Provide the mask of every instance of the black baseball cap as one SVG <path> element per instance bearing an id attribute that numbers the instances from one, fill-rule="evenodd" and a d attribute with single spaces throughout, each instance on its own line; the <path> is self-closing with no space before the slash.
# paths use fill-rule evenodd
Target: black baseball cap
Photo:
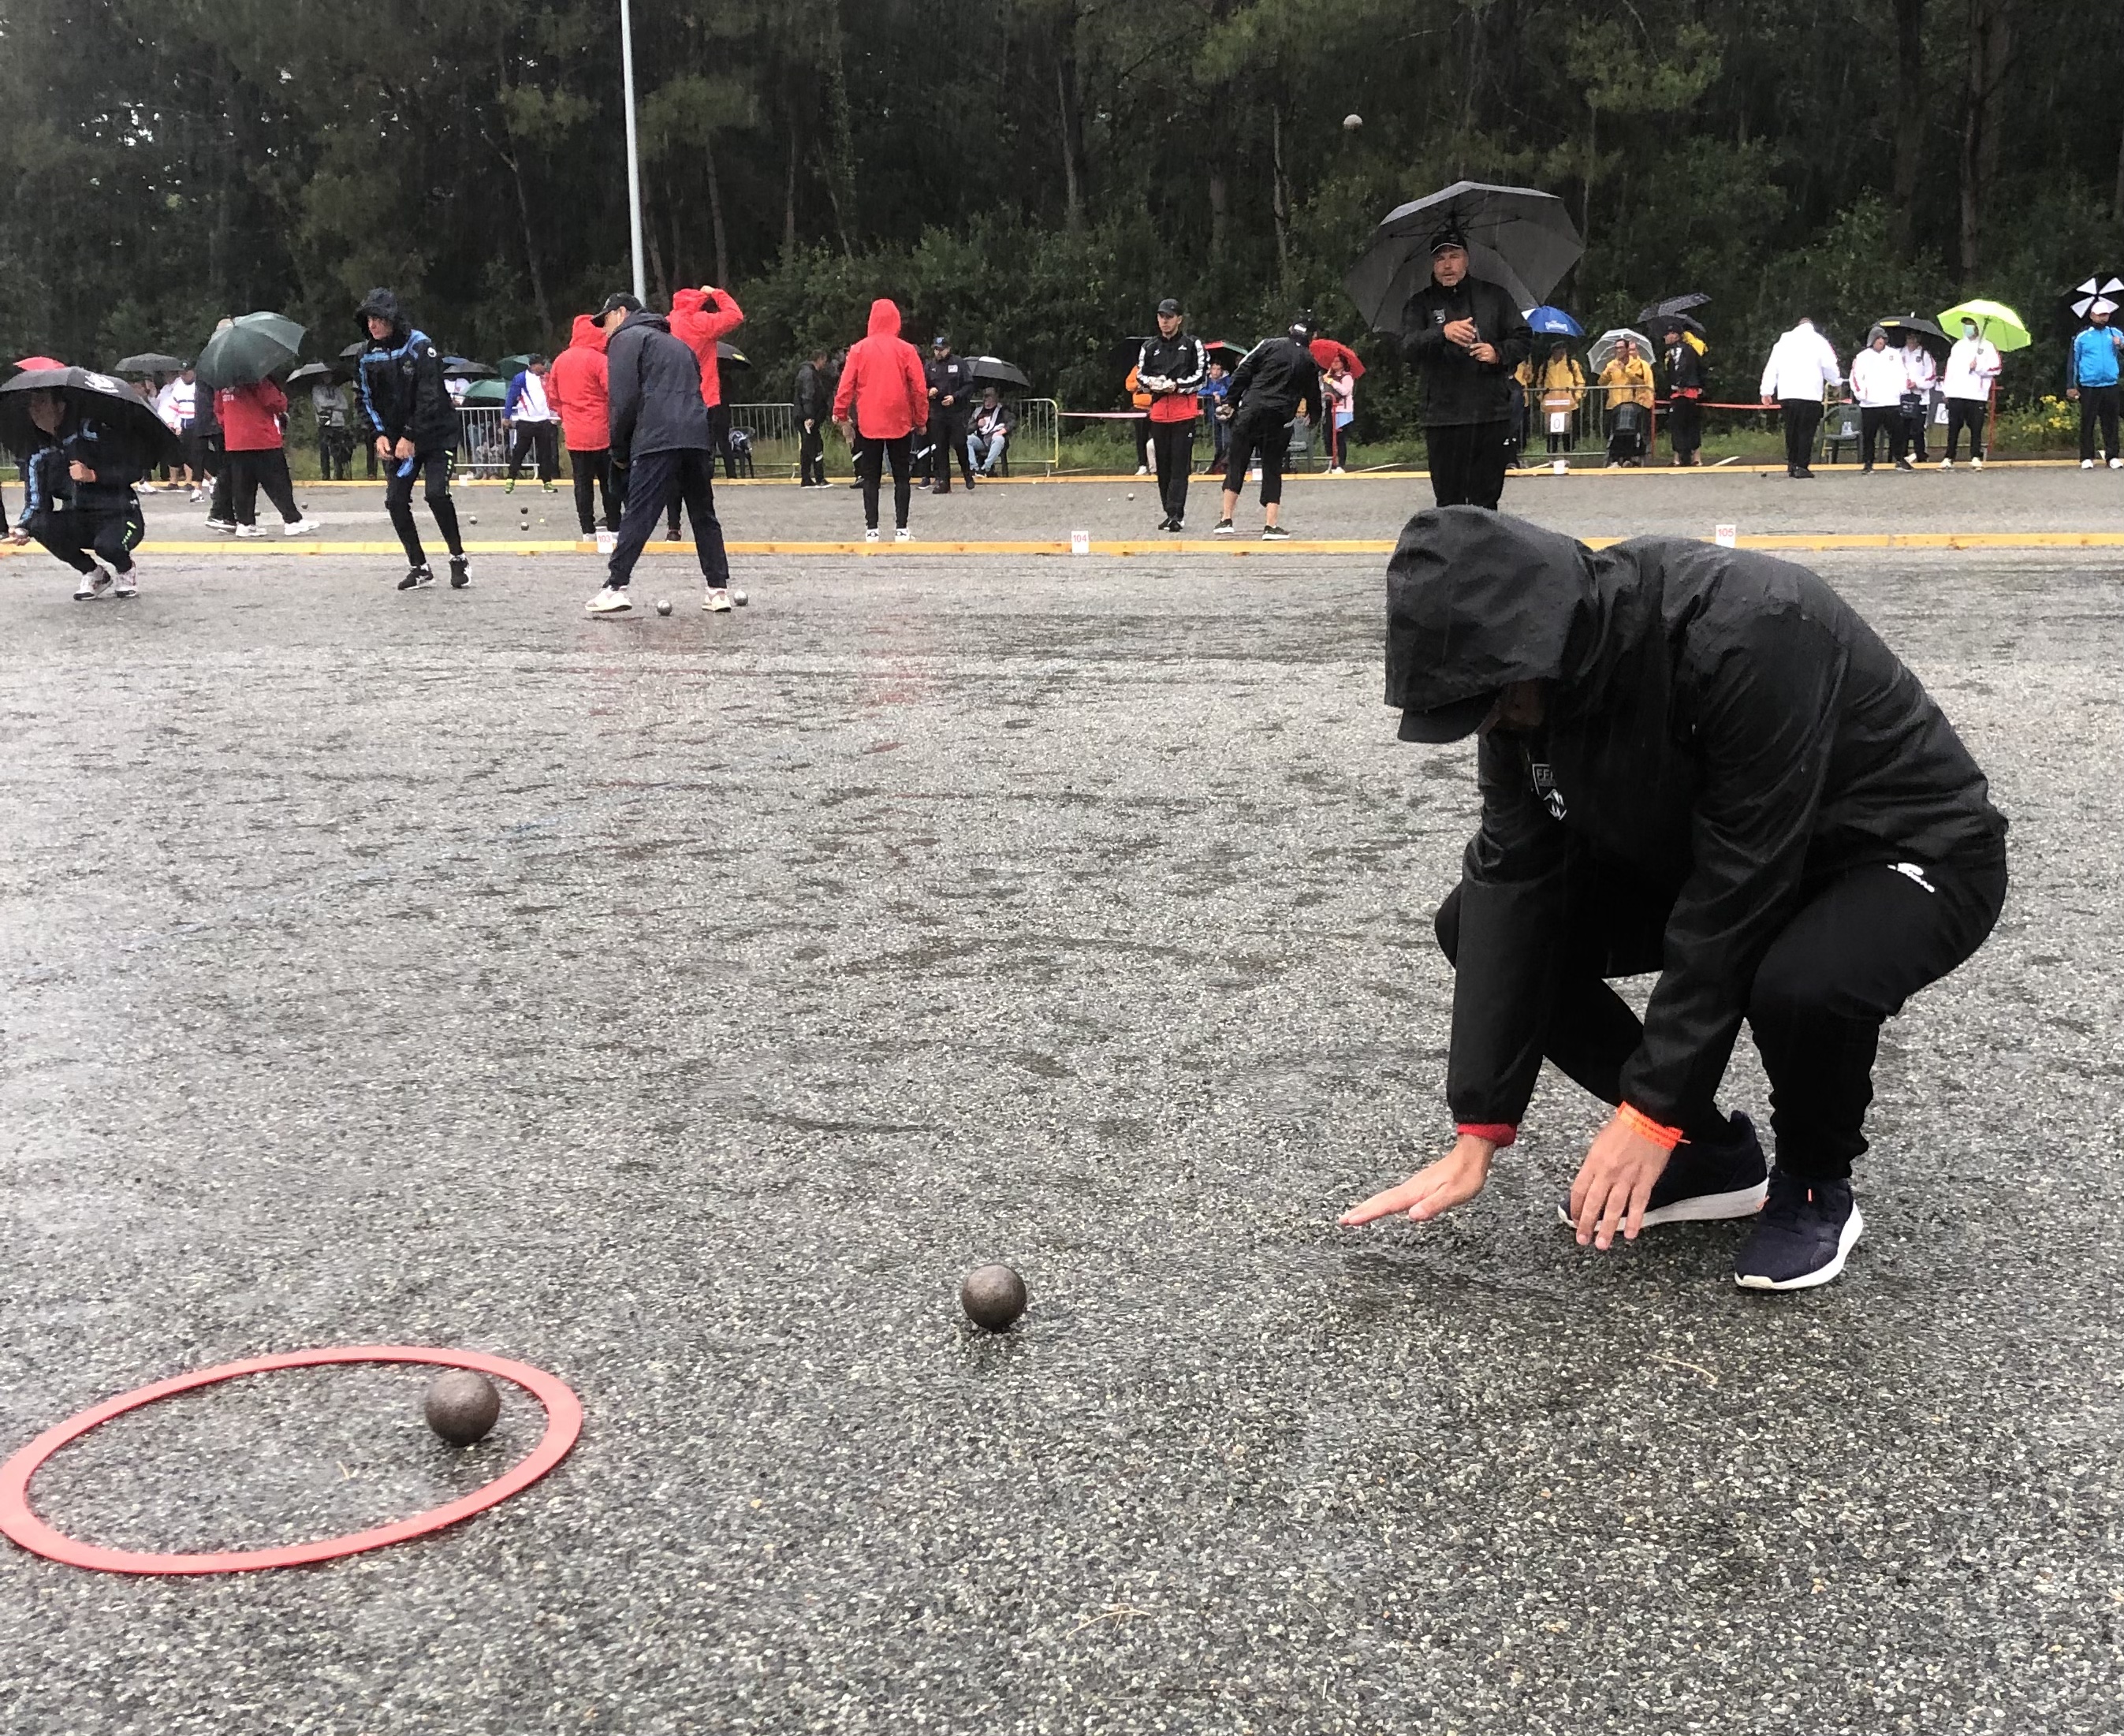
<path id="1" fill-rule="evenodd" d="M 1433 255 L 1447 247 L 1455 247 L 1465 251 L 1468 246 L 1465 232 L 1456 220 L 1449 220 L 1432 233 L 1429 243 L 1429 250 Z"/>
<path id="2" fill-rule="evenodd" d="M 1163 299 L 1157 305 L 1156 312 L 1158 317 L 1177 317 L 1182 311 L 1177 299 L 1168 298 Z"/>
<path id="3" fill-rule="evenodd" d="M 948 347 L 952 340 L 947 332 L 939 331 L 932 338 L 932 348 Z"/>
<path id="4" fill-rule="evenodd" d="M 1430 744 L 1445 744 L 1460 740 L 1474 733 L 1486 720 L 1500 697 L 1497 691 L 1475 695 L 1426 710 L 1405 709 L 1398 733 L 1400 740 Z"/>
<path id="5" fill-rule="evenodd" d="M 621 291 L 609 294 L 598 312 L 597 317 L 602 319 L 615 311 L 623 310 L 631 312 L 642 310 L 642 303 L 629 292 Z"/>

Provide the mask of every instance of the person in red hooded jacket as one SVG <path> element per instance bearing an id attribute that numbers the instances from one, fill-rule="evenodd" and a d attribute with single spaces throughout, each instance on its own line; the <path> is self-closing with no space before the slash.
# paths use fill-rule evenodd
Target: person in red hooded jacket
<path id="1" fill-rule="evenodd" d="M 846 433 L 852 415 L 862 442 L 857 461 L 862 488 L 867 542 L 878 541 L 879 492 L 884 462 L 889 457 L 895 481 L 895 541 L 911 541 L 908 523 L 911 478 L 910 435 L 927 426 L 930 408 L 923 360 L 914 347 L 900 338 L 901 320 L 894 302 L 881 298 L 872 303 L 867 337 L 850 348 L 832 406 L 834 420 Z"/>
<path id="2" fill-rule="evenodd" d="M 707 284 L 698 289 L 682 288 L 674 293 L 669 321 L 672 334 L 689 345 L 701 364 L 703 401 L 707 407 L 713 451 L 721 457 L 727 476 L 735 481 L 736 473 L 729 448 L 730 410 L 721 399 L 718 343 L 744 324 L 745 315 L 730 291 Z"/>
<path id="3" fill-rule="evenodd" d="M 609 535 L 618 531 L 618 518 L 610 465 L 609 401 L 606 352 L 607 334 L 594 315 L 579 313 L 573 320 L 571 344 L 553 362 L 547 376 L 547 394 L 559 415 L 569 462 L 580 532 L 585 539 L 594 537 L 600 527 L 594 511 L 595 495 L 601 494 L 604 509 L 601 528 Z"/>
<path id="4" fill-rule="evenodd" d="M 316 533 L 320 528 L 298 509 L 284 454 L 282 417 L 289 403 L 279 385 L 270 379 L 219 388 L 214 396 L 232 475 L 236 536 L 254 539 L 266 535 L 256 523 L 256 496 L 261 486 L 283 518 L 285 535 L 292 537 Z"/>

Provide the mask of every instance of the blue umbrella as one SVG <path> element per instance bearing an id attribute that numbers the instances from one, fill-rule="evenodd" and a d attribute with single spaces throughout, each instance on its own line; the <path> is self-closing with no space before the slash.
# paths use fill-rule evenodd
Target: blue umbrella
<path id="1" fill-rule="evenodd" d="M 1531 331 L 1537 335 L 1577 338 L 1583 336 L 1583 327 L 1563 309 L 1543 304 L 1528 311 L 1527 318 Z"/>

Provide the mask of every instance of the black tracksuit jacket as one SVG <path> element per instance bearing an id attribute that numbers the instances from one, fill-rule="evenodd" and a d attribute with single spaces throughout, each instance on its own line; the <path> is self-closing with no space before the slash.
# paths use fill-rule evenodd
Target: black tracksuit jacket
<path id="1" fill-rule="evenodd" d="M 1530 352 L 1533 337 L 1524 315 L 1501 287 L 1470 276 L 1448 290 L 1432 280 L 1410 297 L 1403 309 L 1401 337 L 1404 355 L 1421 376 L 1426 426 L 1465 425 L 1509 420 L 1511 414 L 1511 382 L 1513 372 Z M 1479 338 L 1497 350 L 1496 363 L 1482 363 L 1444 336 L 1444 326 L 1465 318 L 1473 318 Z"/>
<path id="2" fill-rule="evenodd" d="M 807 361 L 797 369 L 793 389 L 793 406 L 799 423 L 809 419 L 823 426 L 830 418 L 831 383 L 825 371 Z"/>
<path id="3" fill-rule="evenodd" d="M 1228 399 L 1234 421 L 1243 415 L 1262 423 L 1290 421 L 1302 402 L 1316 425 L 1322 415 L 1322 391 L 1318 367 L 1308 348 L 1287 335 L 1263 340 L 1245 355 L 1232 376 Z"/>
<path id="4" fill-rule="evenodd" d="M 1586 852 L 1674 899 L 1640 1047 L 1622 1072 L 1624 1100 L 1666 1124 L 1713 1098 L 1763 955 L 1812 889 L 1830 877 L 1868 864 L 2002 861 L 2006 822 L 1990 802 L 1985 777 L 1934 701 L 1860 617 L 1811 570 L 1764 556 L 1677 539 L 1641 538 L 1601 551 L 1483 509 L 1457 506 L 1419 513 L 1405 528 L 1388 570 L 1388 700 L 1424 711 L 1528 678 L 1549 683 L 1546 723 L 1534 737 L 1492 731 L 1479 740 L 1482 825 L 1464 854 L 1448 1096 L 1459 1124 L 1520 1124 L 1539 1070 L 1571 865 Z"/>
<path id="5" fill-rule="evenodd" d="M 393 442 L 408 439 L 419 453 L 452 451 L 459 441 L 460 418 L 444 380 L 442 354 L 427 335 L 411 326 L 392 292 L 380 289 L 369 292 L 356 314 L 367 347 L 359 357 L 357 376 L 361 415 L 369 428 Z M 369 336 L 367 320 L 372 314 L 390 321 L 390 336 L 380 341 Z"/>
<path id="6" fill-rule="evenodd" d="M 1153 396 L 1193 396 L 1206 378 L 1207 356 L 1201 339 L 1182 331 L 1169 340 L 1156 333 L 1144 340 L 1139 354 L 1137 367 L 1139 382 L 1154 379 L 1170 380 L 1172 391 Z"/>

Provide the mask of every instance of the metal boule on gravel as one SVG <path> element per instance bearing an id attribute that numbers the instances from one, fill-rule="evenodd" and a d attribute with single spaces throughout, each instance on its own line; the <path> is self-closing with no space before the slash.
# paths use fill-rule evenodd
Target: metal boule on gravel
<path id="1" fill-rule="evenodd" d="M 673 603 L 670 598 L 659 598 L 656 604 L 656 611 L 659 616 L 668 617 L 672 613 Z"/>
<path id="2" fill-rule="evenodd" d="M 1021 1276 L 1008 1264 L 998 1263 L 980 1266 L 964 1278 L 959 1296 L 966 1316 L 976 1325 L 993 1332 L 1004 1331 L 1019 1318 L 1027 1306 L 1027 1293 Z"/>
<path id="3" fill-rule="evenodd" d="M 735 607 L 742 608 L 749 605 L 749 594 L 745 589 L 739 588 L 733 588 L 731 593 L 731 600 Z"/>
<path id="4" fill-rule="evenodd" d="M 432 1379 L 426 1391 L 424 1408 L 425 1419 L 435 1433 L 454 1447 L 467 1447 L 479 1442 L 491 1430 L 500 1414 L 500 1396 L 492 1382 L 472 1370 L 447 1370 Z"/>

